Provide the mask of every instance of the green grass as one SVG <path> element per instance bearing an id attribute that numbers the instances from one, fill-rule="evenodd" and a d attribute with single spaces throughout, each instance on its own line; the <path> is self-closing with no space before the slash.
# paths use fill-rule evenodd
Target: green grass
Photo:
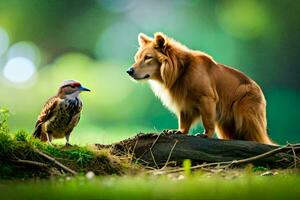
<path id="1" fill-rule="evenodd" d="M 213 169 L 209 172 L 200 171 L 192 172 L 190 169 L 191 163 L 188 159 L 184 161 L 184 172 L 180 173 L 164 175 L 146 175 L 145 169 L 129 162 L 128 157 L 119 157 L 111 154 L 109 150 L 100 150 L 77 146 L 69 148 L 61 147 L 63 146 L 53 147 L 42 143 L 35 139 L 31 138 L 29 134 L 23 131 L 12 133 L 7 124 L 9 113 L 6 109 L 0 109 L 0 199 L 72 199 L 127 199 L 131 200 L 138 199 L 253 199 L 300 199 L 300 173 L 296 170 L 277 170 L 270 176 L 259 176 L 264 172 L 269 171 L 269 169 L 262 167 L 254 167 L 250 165 L 243 169 L 237 169 L 219 170 Z M 34 160 L 52 165 L 46 160 L 42 158 L 35 153 L 34 148 L 46 153 L 79 172 L 81 175 L 71 177 L 70 175 L 62 173 L 56 174 L 49 171 L 40 171 L 32 166 L 23 166 L 19 163 L 10 162 L 17 158 L 27 160 Z M 85 177 L 84 172 L 92 171 L 99 175 L 92 178 Z"/>
<path id="2" fill-rule="evenodd" d="M 46 143 L 42 143 L 37 139 L 31 138 L 28 133 L 21 131 L 14 134 L 0 132 L 0 178 L 6 179 L 39 178 L 39 177 L 48 178 L 51 176 L 58 176 L 59 174 L 63 174 L 67 171 L 61 171 L 61 168 L 53 164 L 54 163 L 37 152 L 42 152 L 55 159 L 70 168 L 80 173 L 85 173 L 89 171 L 94 171 L 97 175 L 119 174 L 123 174 L 128 171 L 128 172 L 132 171 L 129 163 L 129 159 L 125 159 L 125 156 L 116 156 L 111 153 L 110 149 L 98 149 L 92 146 L 75 146 L 67 147 L 63 145 L 55 146 L 51 146 Z M 33 161 L 49 165 L 45 168 L 34 165 L 30 165 L 18 162 L 18 160 Z M 56 171 L 52 172 L 54 168 Z"/>
<path id="3" fill-rule="evenodd" d="M 96 175 L 121 174 L 131 173 L 135 167 L 131 165 L 126 155 L 122 156 L 114 156 L 109 148 L 105 148 L 99 149 L 93 146 L 77 146 L 67 147 L 63 145 L 51 146 L 46 143 L 42 143 L 39 139 L 32 138 L 30 134 L 22 130 L 15 133 L 10 130 L 7 123 L 9 115 L 9 111 L 5 109 L 0 109 L 0 179 L 14 179 L 45 178 L 56 176 L 66 173 L 66 170 L 63 170 L 39 152 L 42 152 L 71 169 L 79 173 L 85 173 L 92 170 Z M 40 165 L 32 164 L 33 161 L 43 165 L 47 165 L 47 167 L 40 167 Z M 31 165 L 27 163 L 31 161 Z"/>
<path id="4" fill-rule="evenodd" d="M 239 177 L 231 178 L 221 177 L 217 175 L 211 177 L 203 175 L 194 175 L 182 178 L 182 175 L 178 177 L 174 176 L 150 176 L 118 177 L 114 176 L 89 179 L 84 177 L 68 178 L 61 178 L 57 180 L 44 181 L 24 182 L 0 183 L 0 190 L 2 199 L 94 199 L 189 199 L 300 199 L 300 175 L 279 175 L 264 177 L 253 175 L 243 175 Z"/>

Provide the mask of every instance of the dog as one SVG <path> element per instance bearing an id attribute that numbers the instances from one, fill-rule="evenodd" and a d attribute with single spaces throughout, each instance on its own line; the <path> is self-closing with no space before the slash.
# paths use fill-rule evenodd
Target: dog
<path id="1" fill-rule="evenodd" d="M 154 93 L 160 98 L 164 105 L 177 115 L 178 121 L 178 130 L 174 131 L 171 130 L 167 133 L 177 133 L 187 134 L 193 124 L 202 120 L 203 125 L 205 130 L 202 136 L 212 138 L 216 130 L 218 138 L 223 139 L 255 141 L 266 144 L 273 144 L 267 133 L 266 106 L 266 101 L 263 92 L 257 83 L 238 70 L 218 63 L 210 56 L 200 51 L 192 50 L 162 33 L 155 33 L 153 38 L 149 37 L 141 32 L 138 37 L 139 48 L 135 56 L 135 62 L 132 67 L 127 70 L 127 73 L 136 80 L 148 80 Z"/>

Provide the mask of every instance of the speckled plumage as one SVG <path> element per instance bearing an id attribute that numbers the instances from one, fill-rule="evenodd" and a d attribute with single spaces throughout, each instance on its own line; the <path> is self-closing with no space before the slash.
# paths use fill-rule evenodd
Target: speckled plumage
<path id="1" fill-rule="evenodd" d="M 35 126 L 35 130 L 33 134 L 34 137 L 39 138 L 43 141 L 47 141 L 51 143 L 52 138 L 61 138 L 66 137 L 67 143 L 69 143 L 69 137 L 73 129 L 78 123 L 80 119 L 80 116 L 82 108 L 82 103 L 79 97 L 79 92 L 74 95 L 70 95 L 76 92 L 76 90 L 73 91 L 73 93 L 65 94 L 62 89 L 67 86 L 62 85 L 57 95 L 49 99 L 44 106 L 39 116 Z M 90 91 L 88 89 L 84 88 L 86 91 Z M 71 85 L 70 87 L 75 88 L 73 86 Z M 81 89 L 83 87 L 80 85 Z"/>

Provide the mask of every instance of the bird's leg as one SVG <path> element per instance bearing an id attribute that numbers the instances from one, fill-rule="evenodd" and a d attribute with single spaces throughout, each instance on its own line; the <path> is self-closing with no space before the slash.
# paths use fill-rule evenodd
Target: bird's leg
<path id="1" fill-rule="evenodd" d="M 54 145 L 50 142 L 52 142 L 52 138 L 53 138 L 51 134 L 47 133 L 46 132 L 47 140 L 48 144 L 51 146 L 52 146 Z"/>
<path id="2" fill-rule="evenodd" d="M 69 142 L 69 140 L 70 134 L 66 134 L 65 136 L 66 140 L 66 146 L 72 146 Z"/>

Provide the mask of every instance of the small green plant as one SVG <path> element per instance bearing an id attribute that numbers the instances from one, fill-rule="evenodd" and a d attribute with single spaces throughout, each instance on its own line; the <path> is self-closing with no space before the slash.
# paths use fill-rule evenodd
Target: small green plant
<path id="1" fill-rule="evenodd" d="M 192 164 L 190 159 L 185 159 L 183 162 L 183 166 L 185 175 L 188 176 L 191 174 L 191 166 Z"/>
<path id="2" fill-rule="evenodd" d="M 84 148 L 79 148 L 81 149 L 69 150 L 68 153 L 70 155 L 70 159 L 75 160 L 77 164 L 78 164 L 82 167 L 84 167 L 86 165 L 92 160 L 93 156 L 91 152 Z"/>
<path id="3" fill-rule="evenodd" d="M 253 167 L 253 172 L 266 171 L 268 170 L 268 168 L 261 166 L 255 166 L 257 167 Z"/>
<path id="4" fill-rule="evenodd" d="M 29 141 L 30 137 L 28 133 L 26 131 L 22 130 L 19 131 L 18 130 L 14 136 L 14 139 L 17 141 L 21 142 L 25 142 Z"/>
<path id="5" fill-rule="evenodd" d="M 4 108 L 0 108 L 0 133 L 4 133 L 8 134 L 9 132 L 9 127 L 7 121 L 8 123 L 8 119 L 10 115 L 10 111 L 8 109 Z"/>
<path id="6" fill-rule="evenodd" d="M 8 123 L 8 118 L 10 114 L 9 110 L 5 108 L 0 108 L 0 158 L 7 155 L 12 149 L 13 147 L 12 142 L 13 142 L 10 136 L 9 135 L 9 127 L 7 121 Z"/>

